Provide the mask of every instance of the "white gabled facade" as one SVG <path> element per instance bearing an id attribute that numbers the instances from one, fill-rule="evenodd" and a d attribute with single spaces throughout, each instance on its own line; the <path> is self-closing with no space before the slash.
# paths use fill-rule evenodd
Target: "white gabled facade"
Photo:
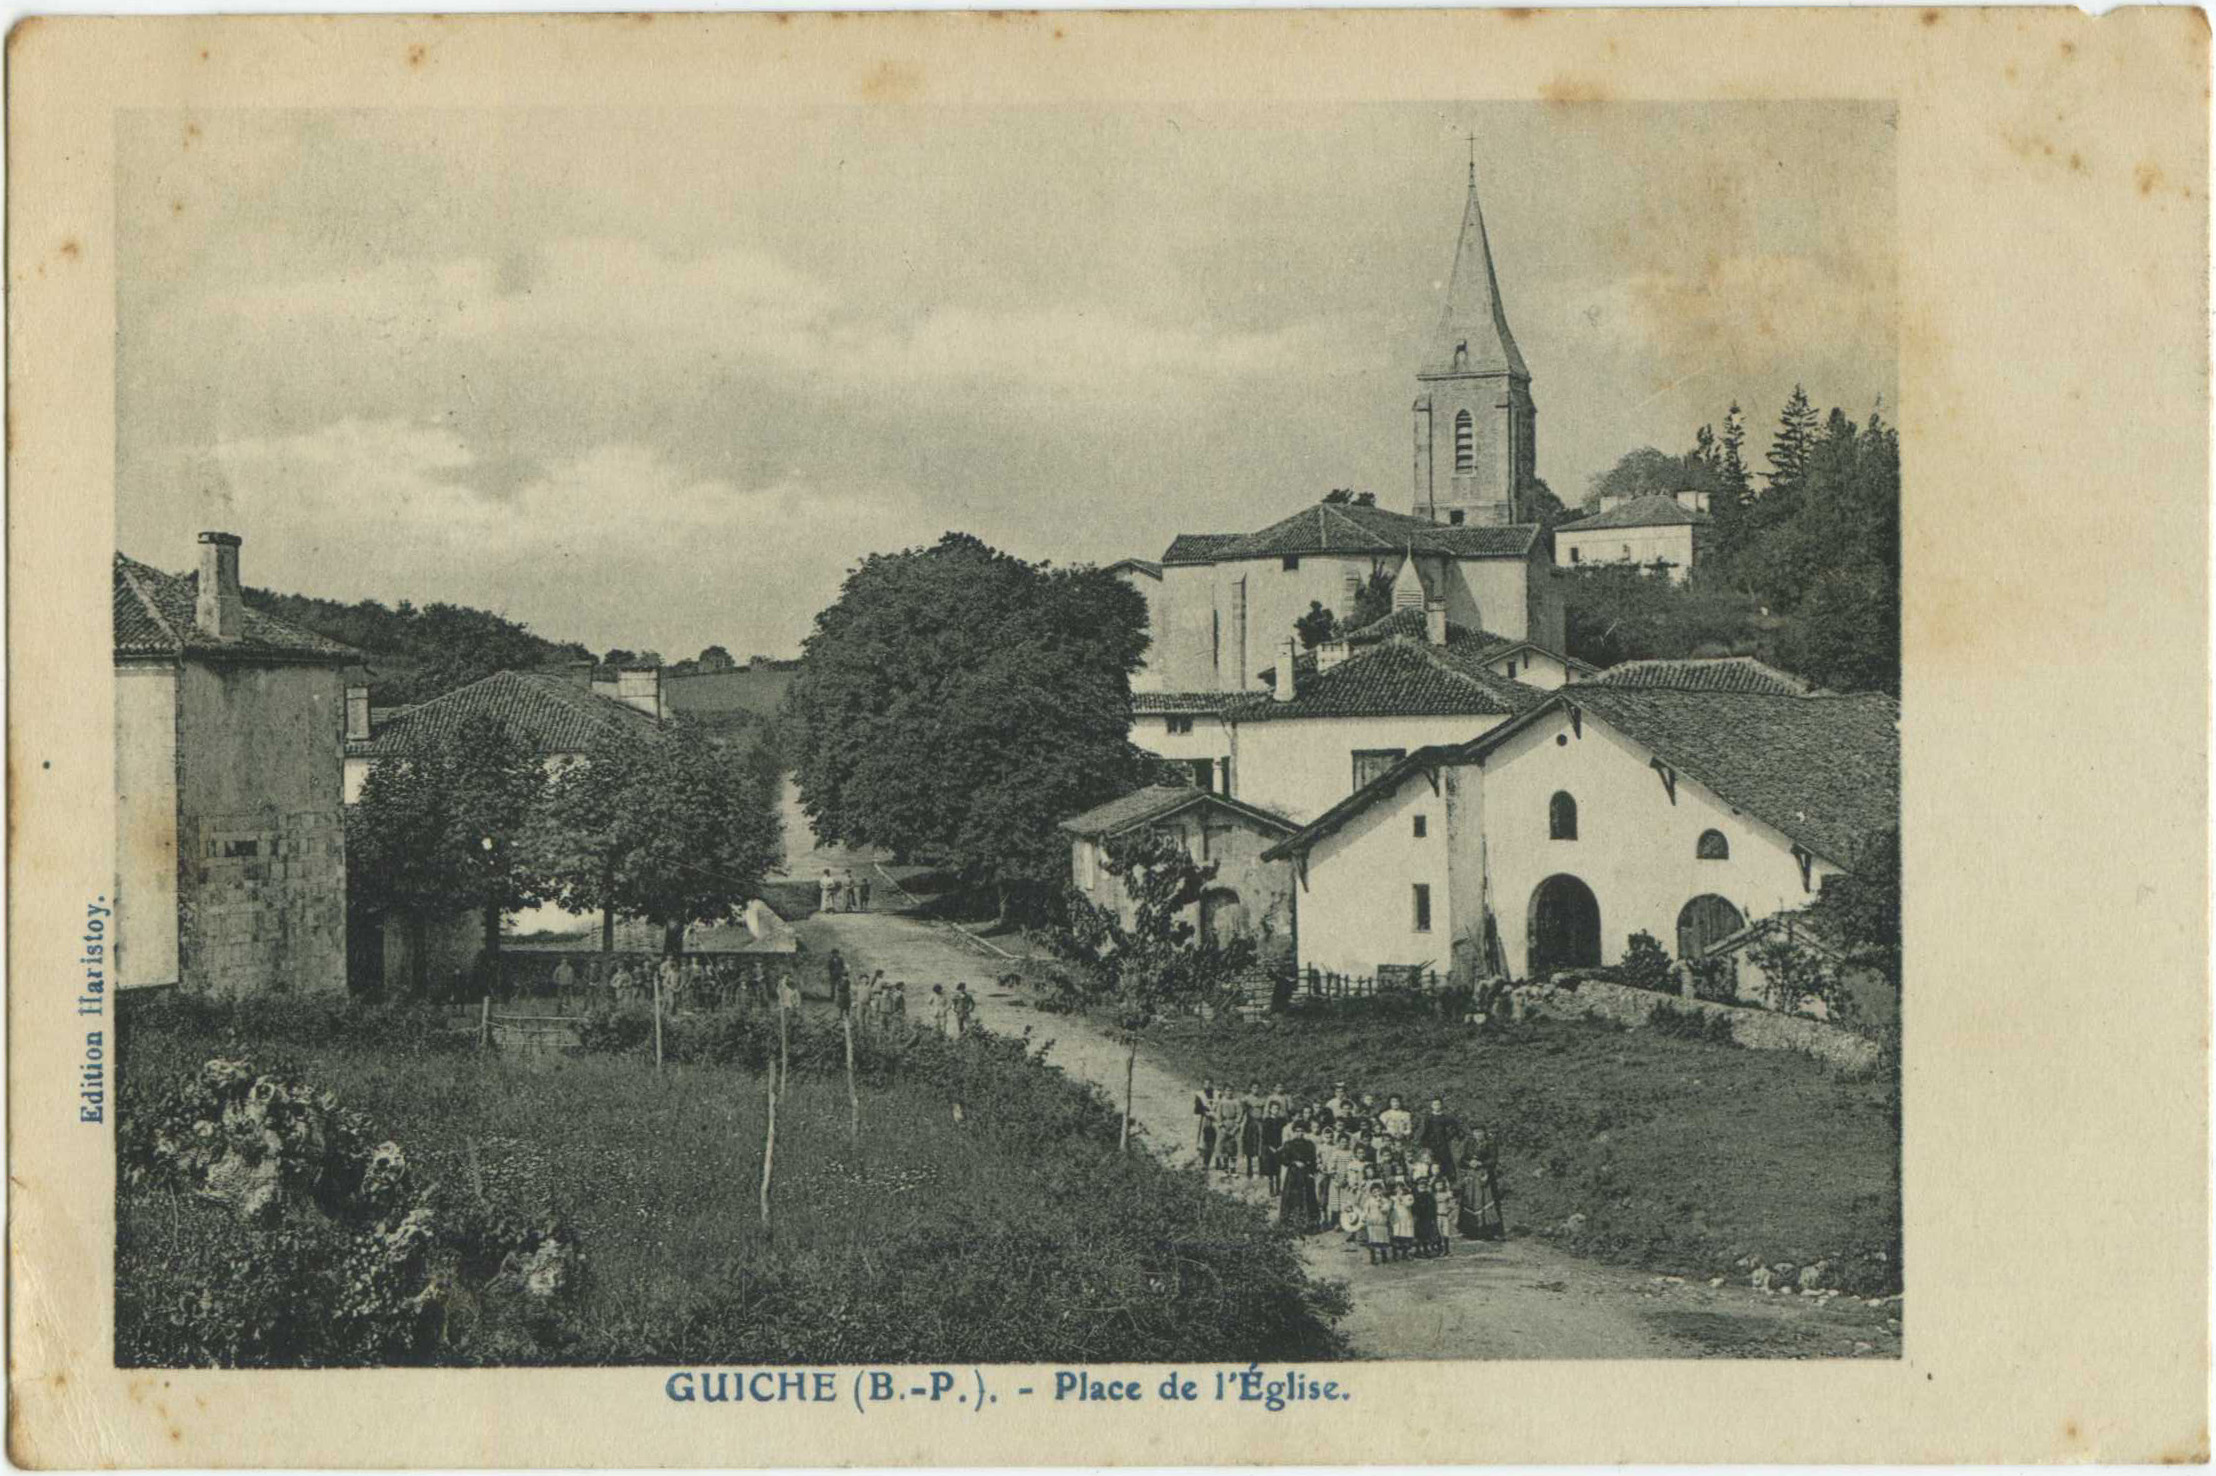
<path id="1" fill-rule="evenodd" d="M 1520 979 L 1551 968 L 1619 963 L 1634 933 L 1650 933 L 1674 959 L 1684 955 L 1689 939 L 1703 947 L 1748 922 L 1805 905 L 1841 866 L 1656 760 L 1649 750 L 1590 712 L 1555 704 L 1511 725 L 1494 743 L 1415 751 L 1399 773 L 1294 839 L 1299 966 L 1338 974 L 1369 975 L 1384 965 L 1425 964 L 1477 978 L 1498 971 Z M 1572 807 L 1575 826 L 1558 824 L 1558 810 Z"/>

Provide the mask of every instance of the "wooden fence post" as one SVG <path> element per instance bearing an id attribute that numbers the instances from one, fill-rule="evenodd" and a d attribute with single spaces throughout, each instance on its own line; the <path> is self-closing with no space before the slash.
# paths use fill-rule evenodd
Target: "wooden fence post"
<path id="1" fill-rule="evenodd" d="M 762 1179 L 760 1189 L 760 1215 L 765 1232 L 771 1229 L 771 1181 L 773 1168 L 778 1092 L 778 1080 L 774 1065 L 771 1070 L 767 1100 L 767 1122 Z"/>
<path id="2" fill-rule="evenodd" d="M 859 1142 L 859 1102 L 856 1078 L 853 1020 L 851 1008 L 841 1014 L 844 1035 L 845 1059 L 850 1100 L 851 1124 L 851 1137 L 858 1150 Z"/>
<path id="3" fill-rule="evenodd" d="M 653 986 L 653 1014 L 656 1068 L 658 1075 L 662 1072 L 664 1059 L 662 1021 L 662 1004 L 659 968 L 652 974 Z"/>
<path id="4" fill-rule="evenodd" d="M 481 999 L 479 1044 L 480 1051 L 488 1048 L 490 1041 L 490 997 L 488 993 Z"/>

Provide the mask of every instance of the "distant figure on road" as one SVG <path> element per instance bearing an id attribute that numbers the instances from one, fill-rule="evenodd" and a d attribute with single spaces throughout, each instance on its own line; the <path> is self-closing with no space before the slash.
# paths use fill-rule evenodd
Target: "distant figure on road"
<path id="1" fill-rule="evenodd" d="M 966 1036 L 970 1029 L 975 1008 L 975 998 L 967 991 L 966 982 L 958 982 L 951 1002 L 954 1018 L 956 1038 Z"/>
<path id="2" fill-rule="evenodd" d="M 937 1033 L 943 1036 L 949 1033 L 950 1015 L 950 1005 L 942 985 L 935 984 L 931 986 L 930 1017 L 932 1029 Z"/>
<path id="3" fill-rule="evenodd" d="M 777 996 L 779 1010 L 796 1013 L 801 1007 L 801 996 L 790 971 L 786 971 L 779 977 Z"/>
<path id="4" fill-rule="evenodd" d="M 558 998 L 566 998 L 574 991 L 576 984 L 575 970 L 567 958 L 563 958 L 558 964 L 553 975 L 553 987 Z"/>
<path id="5" fill-rule="evenodd" d="M 1196 1145 L 1204 1172 L 1213 1166 L 1217 1129 L 1215 1118 L 1215 1101 L 1216 1089 L 1212 1081 L 1204 1081 L 1203 1086 L 1195 1095 L 1192 1109 L 1196 1119 Z"/>
<path id="6" fill-rule="evenodd" d="M 850 1011 L 852 1000 L 849 973 L 842 955 L 834 948 L 829 954 L 826 961 L 826 971 L 835 1011 L 843 1015 Z"/>
<path id="7" fill-rule="evenodd" d="M 856 890 L 857 910 L 865 912 L 870 911 L 872 883 L 866 874 L 857 879 L 855 885 Z"/>

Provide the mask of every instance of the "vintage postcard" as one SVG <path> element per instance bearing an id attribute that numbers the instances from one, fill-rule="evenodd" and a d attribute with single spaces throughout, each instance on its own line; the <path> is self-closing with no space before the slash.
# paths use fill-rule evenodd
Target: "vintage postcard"
<path id="1" fill-rule="evenodd" d="M 2192 11 L 1887 10 L 39 20 L 9 38 L 10 1454 L 25 1466 L 1270 1464 L 2207 1460 L 2207 23 Z"/>

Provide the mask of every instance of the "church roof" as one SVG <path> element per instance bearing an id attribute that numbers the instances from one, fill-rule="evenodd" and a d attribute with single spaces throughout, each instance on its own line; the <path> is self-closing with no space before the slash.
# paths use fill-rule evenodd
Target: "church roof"
<path id="1" fill-rule="evenodd" d="M 1710 514 L 1689 509 L 1667 494 L 1656 493 L 1633 498 L 1596 514 L 1555 525 L 1558 533 L 1593 531 L 1617 528 L 1690 525 L 1707 527 L 1713 520 Z"/>
<path id="2" fill-rule="evenodd" d="M 1506 374 L 1528 380 L 1530 375 L 1505 316 L 1478 195 L 1473 162 L 1463 221 L 1444 308 L 1423 375 Z"/>
<path id="3" fill-rule="evenodd" d="M 1655 687 L 1682 690 L 1755 692 L 1779 695 L 1807 695 L 1811 685 L 1799 678 L 1750 657 L 1704 659 L 1654 659 L 1625 662 L 1604 670 L 1589 679 L 1593 683 L 1617 686 Z"/>
<path id="4" fill-rule="evenodd" d="M 1409 551 L 1460 558 L 1527 557 L 1543 531 L 1537 524 L 1488 526 L 1450 525 L 1363 504 L 1320 501 L 1253 533 L 1243 535 L 1179 534 L 1162 557 L 1165 564 L 1216 562 L 1307 555 L 1401 554 Z"/>
<path id="5" fill-rule="evenodd" d="M 247 605 L 243 609 L 240 636 L 228 641 L 203 634 L 196 620 L 198 575 L 172 575 L 118 553 L 114 555 L 112 582 L 113 649 L 116 656 L 181 655 L 253 660 L 346 664 L 363 659 L 360 651 Z"/>
<path id="6" fill-rule="evenodd" d="M 406 710 L 374 730 L 372 739 L 348 741 L 347 756 L 381 758 L 408 754 L 421 745 L 453 735 L 472 718 L 493 717 L 503 721 L 542 755 L 581 754 L 608 740 L 653 741 L 663 731 L 657 719 L 630 704 L 598 694 L 564 676 L 504 670 Z"/>

